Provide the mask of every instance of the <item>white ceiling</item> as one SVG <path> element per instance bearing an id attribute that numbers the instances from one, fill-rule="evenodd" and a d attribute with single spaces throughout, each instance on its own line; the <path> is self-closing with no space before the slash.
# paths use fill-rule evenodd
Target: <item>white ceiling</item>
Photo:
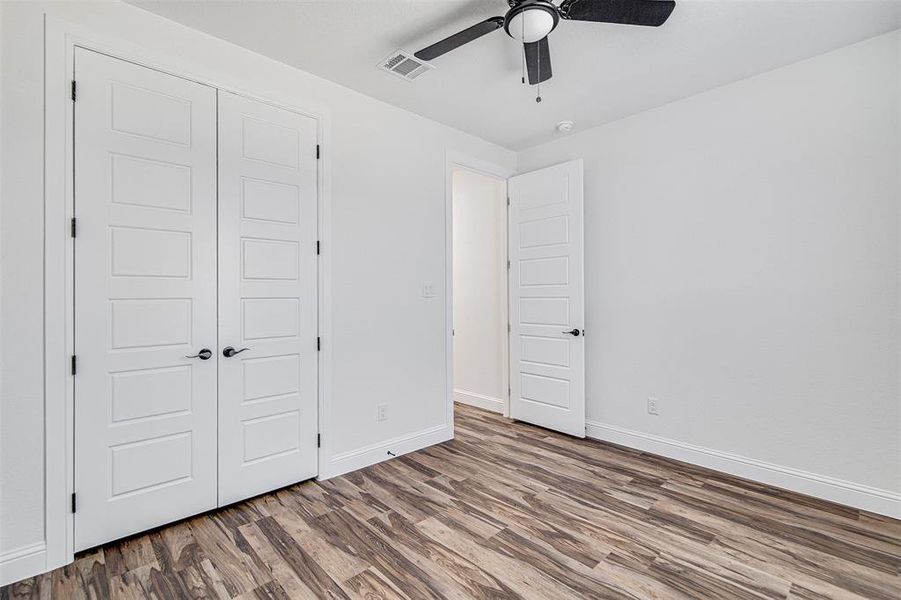
<path id="1" fill-rule="evenodd" d="M 577 131 L 611 121 L 901 27 L 901 0 L 680 0 L 666 25 L 654 28 L 563 21 L 550 37 L 554 78 L 541 86 L 542 103 L 535 103 L 535 88 L 520 84 L 521 49 L 501 29 L 434 61 L 436 69 L 409 83 L 377 69 L 376 64 L 399 47 L 414 51 L 487 17 L 505 14 L 505 0 L 342 0 L 264 1 L 126 0 L 152 12 L 514 150 L 522 149 L 555 138 L 555 123 L 565 119 L 575 121 Z"/>

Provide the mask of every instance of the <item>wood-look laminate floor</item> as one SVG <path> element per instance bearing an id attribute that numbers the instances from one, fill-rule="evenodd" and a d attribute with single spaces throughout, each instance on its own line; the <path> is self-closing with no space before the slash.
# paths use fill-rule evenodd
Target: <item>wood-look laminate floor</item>
<path id="1" fill-rule="evenodd" d="M 0 598 L 274 598 L 688 598 L 901 599 L 901 522 L 790 493 L 604 443 L 570 438 L 471 408 L 457 408 L 456 440 L 328 481 L 305 483 L 84 553 L 72 565 L 0 590 Z"/>

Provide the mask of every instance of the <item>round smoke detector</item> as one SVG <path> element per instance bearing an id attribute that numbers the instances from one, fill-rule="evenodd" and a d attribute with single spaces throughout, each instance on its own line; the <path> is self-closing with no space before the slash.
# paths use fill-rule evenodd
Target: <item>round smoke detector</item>
<path id="1" fill-rule="evenodd" d="M 559 122 L 556 126 L 557 131 L 564 134 L 568 133 L 572 131 L 574 127 L 574 122 L 570 120 L 566 120 Z"/>

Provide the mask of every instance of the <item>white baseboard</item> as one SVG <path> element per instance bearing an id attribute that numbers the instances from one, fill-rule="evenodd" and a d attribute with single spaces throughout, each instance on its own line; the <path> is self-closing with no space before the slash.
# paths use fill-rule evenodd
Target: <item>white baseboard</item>
<path id="1" fill-rule="evenodd" d="M 320 473 L 318 479 L 322 480 L 337 476 L 393 458 L 388 452 L 398 456 L 453 439 L 453 426 L 445 424 L 354 450 L 334 455 L 328 463 L 324 473 Z"/>
<path id="2" fill-rule="evenodd" d="M 454 389 L 454 401 L 459 403 L 468 405 L 498 413 L 503 415 L 504 409 L 504 402 L 502 399 L 464 390 Z"/>
<path id="3" fill-rule="evenodd" d="M 591 438 L 609 442 L 673 459 L 784 489 L 891 517 L 901 520 L 901 494 L 830 477 L 707 448 L 598 422 L 586 421 L 586 435 Z"/>
<path id="4" fill-rule="evenodd" d="M 0 555 L 0 587 L 44 572 L 46 567 L 46 545 L 44 541 L 37 543 L 11 550 Z"/>

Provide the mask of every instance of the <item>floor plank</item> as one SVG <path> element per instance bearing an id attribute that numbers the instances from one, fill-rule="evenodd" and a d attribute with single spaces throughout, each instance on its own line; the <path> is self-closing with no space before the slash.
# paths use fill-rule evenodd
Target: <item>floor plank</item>
<path id="1" fill-rule="evenodd" d="M 455 440 L 328 481 L 307 482 L 83 553 L 71 565 L 0 589 L 0 600 L 60 598 L 258 599 L 329 598 L 405 599 L 536 598 L 687 599 L 896 600 L 901 597 L 901 522 L 614 445 L 564 436 L 469 407 L 457 406 Z"/>

